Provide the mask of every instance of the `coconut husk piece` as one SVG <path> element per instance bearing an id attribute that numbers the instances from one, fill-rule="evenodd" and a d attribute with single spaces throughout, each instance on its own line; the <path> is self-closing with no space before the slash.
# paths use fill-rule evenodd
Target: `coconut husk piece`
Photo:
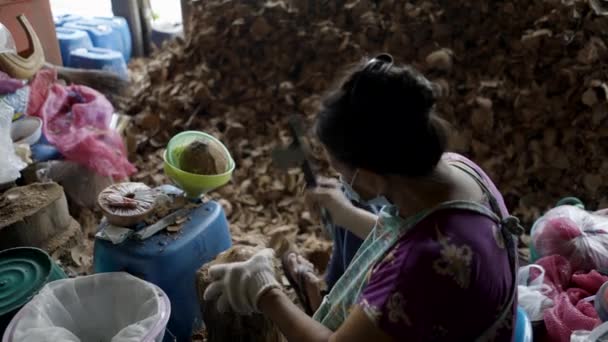
<path id="1" fill-rule="evenodd" d="M 211 281 L 208 275 L 208 268 L 214 264 L 244 261 L 253 256 L 261 247 L 257 247 L 237 245 L 220 254 L 215 260 L 203 266 L 197 273 L 197 289 L 204 323 L 206 328 L 207 342 L 222 342 L 226 341 L 247 342 L 281 342 L 285 340 L 277 327 L 271 320 L 261 314 L 255 314 L 248 316 L 243 316 L 231 312 L 221 313 L 217 311 L 216 304 L 216 300 L 206 301 L 202 299 L 205 291 Z M 280 274 L 280 264 L 275 264 L 276 274 Z"/>

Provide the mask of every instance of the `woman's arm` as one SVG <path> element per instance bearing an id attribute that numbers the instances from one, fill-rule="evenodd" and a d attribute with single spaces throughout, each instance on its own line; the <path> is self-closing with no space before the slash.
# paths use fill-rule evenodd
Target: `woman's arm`
<path id="1" fill-rule="evenodd" d="M 312 189 L 307 192 L 307 198 L 314 207 L 325 207 L 329 212 L 333 223 L 350 231 L 361 239 L 365 239 L 373 228 L 377 219 L 377 215 L 355 206 L 350 201 L 341 190 L 341 185 L 336 179 L 330 179 L 320 178 L 318 187 Z"/>
<path id="2" fill-rule="evenodd" d="M 279 289 L 273 289 L 263 294 L 258 303 L 260 310 L 275 323 L 289 342 L 325 342 L 329 341 L 336 342 L 346 341 L 353 342 L 365 342 L 369 341 L 380 342 L 387 342 L 392 340 L 389 336 L 385 334 L 374 325 L 359 306 L 356 306 L 342 326 L 335 333 L 324 326 L 307 315 L 301 310 Z"/>
<path id="3" fill-rule="evenodd" d="M 353 210 L 350 215 L 345 215 L 344 221 L 342 226 L 350 231 L 357 236 L 362 239 L 366 239 L 369 234 L 374 227 L 377 220 L 378 216 L 370 212 L 360 208 L 353 206 Z"/>

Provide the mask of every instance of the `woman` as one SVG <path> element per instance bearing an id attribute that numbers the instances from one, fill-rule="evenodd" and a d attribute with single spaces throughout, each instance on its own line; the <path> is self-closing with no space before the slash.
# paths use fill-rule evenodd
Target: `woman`
<path id="1" fill-rule="evenodd" d="M 281 290 L 273 274 L 271 249 L 263 250 L 246 262 L 219 265 L 209 270 L 215 280 L 205 292 L 205 299 L 217 298 L 219 310 L 231 309 L 241 313 L 262 312 L 275 322 L 289 341 L 461 341 L 482 340 L 511 341 L 516 303 L 515 271 L 517 264 L 513 234 L 522 232 L 516 218 L 509 217 L 500 193 L 481 169 L 466 158 L 445 152 L 447 131 L 441 120 L 433 112 L 435 98 L 430 83 L 410 66 L 394 66 L 391 56 L 383 54 L 357 67 L 339 88 L 326 98 L 317 119 L 316 133 L 328 152 L 332 165 L 363 199 L 382 194 L 395 206 L 384 207 L 378 215 L 355 207 L 340 192 L 338 182 L 324 181 L 310 195 L 329 211 L 334 221 L 365 240 L 343 275 L 325 298 L 312 319 L 300 311 Z"/>

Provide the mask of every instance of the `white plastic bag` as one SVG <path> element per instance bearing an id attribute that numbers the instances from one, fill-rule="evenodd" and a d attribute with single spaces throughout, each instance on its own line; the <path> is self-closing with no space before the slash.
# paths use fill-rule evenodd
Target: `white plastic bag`
<path id="1" fill-rule="evenodd" d="M 70 279 L 57 280 L 48 284 L 27 304 L 15 316 L 6 330 L 2 342 L 54 342 L 58 341 L 85 342 L 95 341 L 100 342 L 161 342 L 164 336 L 165 330 L 170 314 L 170 304 L 168 298 L 161 289 L 154 285 L 124 272 L 104 273 Z"/>
<path id="2" fill-rule="evenodd" d="M 552 290 L 547 284 L 543 284 L 545 271 L 543 267 L 539 265 L 532 264 L 524 267 L 521 267 L 518 272 L 518 305 L 522 307 L 532 322 L 542 320 L 544 311 L 554 305 L 553 301 L 546 295 Z M 541 272 L 536 278 L 530 281 L 530 269 L 537 269 Z"/>
<path id="3" fill-rule="evenodd" d="M 0 180 L 0 185 L 14 181 L 20 177 L 20 171 L 27 166 L 15 153 L 10 132 L 13 114 L 13 108 L 1 101 L 0 102 Z"/>
<path id="4" fill-rule="evenodd" d="M 570 342 L 608 342 L 608 323 L 603 323 L 598 326 L 591 331 L 577 330 L 572 333 L 570 337 Z"/>
<path id="5" fill-rule="evenodd" d="M 539 257 L 551 255 L 561 255 L 569 260 L 574 271 L 588 272 L 595 269 L 600 272 L 608 272 L 608 216 L 600 215 L 601 211 L 595 213 L 586 211 L 578 207 L 569 205 L 562 205 L 550 210 L 537 221 L 532 229 L 531 235 L 534 248 Z"/>

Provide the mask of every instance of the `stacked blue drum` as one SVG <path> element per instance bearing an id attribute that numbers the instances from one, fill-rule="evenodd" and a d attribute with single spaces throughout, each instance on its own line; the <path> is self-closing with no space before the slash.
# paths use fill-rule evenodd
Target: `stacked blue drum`
<path id="1" fill-rule="evenodd" d="M 106 17 L 84 18 L 73 15 L 55 16 L 55 24 L 63 61 L 65 66 L 76 68 L 91 69 L 99 69 L 114 72 L 123 77 L 127 77 L 127 69 L 126 64 L 130 61 L 132 50 L 132 39 L 127 21 L 121 17 Z"/>

